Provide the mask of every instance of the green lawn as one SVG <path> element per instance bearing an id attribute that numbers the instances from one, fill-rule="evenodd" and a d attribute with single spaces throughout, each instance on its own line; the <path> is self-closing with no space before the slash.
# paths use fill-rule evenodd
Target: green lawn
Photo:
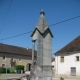
<path id="1" fill-rule="evenodd" d="M 1 80 L 8 80 L 6 79 L 0 79 Z"/>

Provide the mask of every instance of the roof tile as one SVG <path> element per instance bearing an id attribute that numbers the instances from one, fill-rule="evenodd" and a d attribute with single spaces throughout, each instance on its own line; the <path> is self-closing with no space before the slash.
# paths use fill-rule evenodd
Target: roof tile
<path id="1" fill-rule="evenodd" d="M 13 54 L 17 54 L 30 56 L 32 55 L 32 49 L 28 49 L 21 47 L 10 45 L 0 43 L 0 52 Z M 37 52 L 36 50 L 35 53 L 35 57 L 37 53 Z"/>
<path id="2" fill-rule="evenodd" d="M 56 54 L 68 52 L 80 51 L 80 36 L 79 36 L 76 38 L 68 44 L 61 49 L 54 54 Z"/>

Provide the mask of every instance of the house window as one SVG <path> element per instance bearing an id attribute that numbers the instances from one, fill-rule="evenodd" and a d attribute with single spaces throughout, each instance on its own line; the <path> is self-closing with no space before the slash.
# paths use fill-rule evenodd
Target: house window
<path id="1" fill-rule="evenodd" d="M 79 61 L 79 56 L 76 56 L 76 61 Z"/>
<path id="2" fill-rule="evenodd" d="M 71 75 L 76 75 L 76 67 L 71 67 Z"/>
<path id="3" fill-rule="evenodd" d="M 6 66 L 4 65 L 6 64 L 2 64 L 2 67 Z"/>
<path id="4" fill-rule="evenodd" d="M 61 57 L 61 62 L 64 62 L 64 57 Z"/>
<path id="5" fill-rule="evenodd" d="M 6 58 L 6 56 L 4 54 L 2 59 L 5 60 Z"/>
<path id="6" fill-rule="evenodd" d="M 21 61 L 21 57 L 19 57 L 19 61 Z"/>

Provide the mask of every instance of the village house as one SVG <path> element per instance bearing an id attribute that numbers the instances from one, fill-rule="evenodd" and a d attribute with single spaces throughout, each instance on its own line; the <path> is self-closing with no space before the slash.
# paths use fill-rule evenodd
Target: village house
<path id="1" fill-rule="evenodd" d="M 32 62 L 32 49 L 20 47 L 18 46 L 9 45 L 1 43 L 0 44 L 0 67 L 6 66 L 10 67 L 14 67 L 15 69 L 16 65 L 24 65 L 25 69 L 26 70 L 30 71 L 30 67 Z M 35 59 L 36 61 L 36 56 L 37 52 L 35 50 Z"/>
<path id="2" fill-rule="evenodd" d="M 6 44 L 0 43 L 0 67 L 8 66 L 9 67 L 14 67 L 15 69 L 16 65 L 24 65 L 25 69 L 25 70 L 30 71 L 30 67 L 32 62 L 32 49 L 27 48 L 29 47 L 25 48 L 17 46 L 10 45 Z M 54 71 L 54 58 L 52 58 L 52 67 Z M 37 53 L 37 51 L 35 51 L 35 53 L 34 58 L 36 62 L 37 57 L 36 59 Z"/>
<path id="3" fill-rule="evenodd" d="M 76 76 L 80 76 L 80 36 L 79 36 L 76 38 L 68 44 L 65 46 L 60 50 L 55 53 L 55 75 L 58 76 L 66 76 L 67 77 L 74 76 L 78 77 Z"/>

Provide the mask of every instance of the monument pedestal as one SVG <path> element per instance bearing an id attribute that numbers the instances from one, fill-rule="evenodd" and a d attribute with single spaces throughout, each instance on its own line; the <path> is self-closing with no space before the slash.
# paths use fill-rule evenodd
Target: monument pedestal
<path id="1" fill-rule="evenodd" d="M 42 76 L 44 77 L 38 77 L 38 80 L 52 80 L 52 77 Z"/>
<path id="2" fill-rule="evenodd" d="M 42 66 L 41 68 L 41 72 L 38 73 L 38 80 L 52 80 L 52 75 L 51 66 Z"/>

